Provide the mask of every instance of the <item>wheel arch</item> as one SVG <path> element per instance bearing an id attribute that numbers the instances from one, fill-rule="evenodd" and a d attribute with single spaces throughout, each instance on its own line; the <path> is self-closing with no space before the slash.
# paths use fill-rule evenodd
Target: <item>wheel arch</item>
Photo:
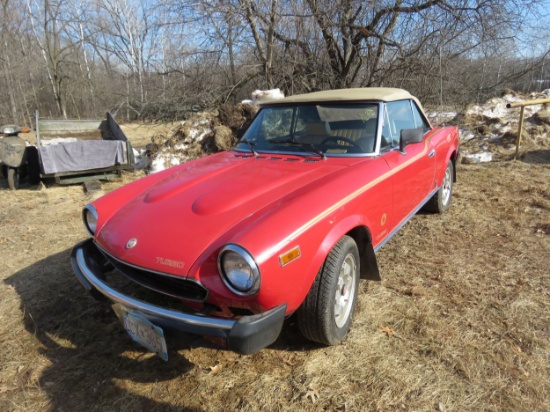
<path id="1" fill-rule="evenodd" d="M 436 183 L 438 188 L 442 183 L 443 179 L 448 162 L 453 162 L 453 183 L 455 183 L 457 178 L 456 171 L 456 165 L 458 158 L 458 149 L 451 147 L 444 158 L 446 160 L 441 164 L 441 169 L 436 171 Z"/>
<path id="2" fill-rule="evenodd" d="M 453 163 L 453 183 L 456 183 L 457 179 L 457 174 L 456 167 L 459 156 L 459 152 L 458 149 L 456 149 L 451 153 L 450 158 L 450 159 Z"/>
<path id="3" fill-rule="evenodd" d="M 376 257 L 373 246 L 371 233 L 367 225 L 365 225 L 360 216 L 350 216 L 342 221 L 331 230 L 320 245 L 317 258 L 315 258 L 317 270 L 322 266 L 326 258 L 332 249 L 343 236 L 348 235 L 356 242 L 359 251 L 360 259 L 360 278 L 379 281 L 381 279 Z"/>
<path id="4" fill-rule="evenodd" d="M 381 280 L 376 257 L 372 243 L 372 239 L 370 231 L 366 226 L 362 225 L 354 228 L 345 234 L 349 236 L 356 242 L 360 256 L 360 278 L 362 279 L 379 281 Z"/>

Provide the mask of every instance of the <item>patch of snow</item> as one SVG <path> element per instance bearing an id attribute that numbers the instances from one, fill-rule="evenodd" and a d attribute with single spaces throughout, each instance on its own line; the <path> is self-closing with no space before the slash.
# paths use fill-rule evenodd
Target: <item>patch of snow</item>
<path id="1" fill-rule="evenodd" d="M 267 90 L 257 90 L 252 93 L 252 99 L 258 102 L 266 101 L 271 100 L 275 100 L 284 98 L 284 94 L 281 92 L 279 88 L 275 89 Z"/>
<path id="2" fill-rule="evenodd" d="M 208 128 L 206 129 L 204 129 L 202 133 L 197 136 L 196 141 L 202 141 L 204 138 L 206 136 L 211 133 L 212 133 L 212 129 Z"/>
<path id="3" fill-rule="evenodd" d="M 252 99 L 247 99 L 242 101 L 241 103 L 245 104 L 256 104 L 267 101 L 281 99 L 285 97 L 279 88 L 275 89 L 267 90 L 255 90 L 251 95 Z"/>
<path id="4" fill-rule="evenodd" d="M 189 138 L 193 140 L 198 142 L 203 140 L 204 137 L 213 131 L 209 128 L 205 128 L 203 129 L 191 129 L 189 132 Z M 204 124 L 205 122 L 201 123 Z"/>
<path id="5" fill-rule="evenodd" d="M 189 145 L 185 143 L 179 143 L 181 144 L 176 144 L 174 147 L 175 150 L 184 150 L 189 147 Z"/>
<path id="6" fill-rule="evenodd" d="M 139 153 L 134 147 L 133 149 L 134 156 L 135 162 L 135 168 L 139 170 L 146 169 L 151 165 L 151 159 L 147 156 L 146 151 L 145 149 L 140 149 Z"/>
<path id="7" fill-rule="evenodd" d="M 427 115 L 428 118 L 434 118 L 438 117 L 443 118 L 453 118 L 458 114 L 455 112 L 428 112 Z"/>
<path id="8" fill-rule="evenodd" d="M 497 125 L 495 128 L 494 132 L 498 134 L 500 138 L 501 136 L 512 130 L 512 127 L 508 124 L 504 124 L 506 125 Z"/>
<path id="9" fill-rule="evenodd" d="M 473 163 L 477 163 L 490 162 L 492 161 L 493 154 L 490 152 L 479 152 L 481 153 L 469 154 L 468 154 L 463 155 Z"/>
<path id="10" fill-rule="evenodd" d="M 507 102 L 501 101 L 496 103 L 494 98 L 487 103 L 483 105 L 475 105 L 466 111 L 468 115 L 481 115 L 491 119 L 496 118 L 504 118 L 507 114 L 508 110 L 506 107 Z"/>
<path id="11" fill-rule="evenodd" d="M 475 138 L 475 134 L 472 131 L 468 130 L 460 129 L 460 134 L 459 132 L 460 140 L 466 142 L 471 140 Z"/>
<path id="12" fill-rule="evenodd" d="M 191 123 L 191 126 L 194 127 L 198 127 L 202 125 L 209 124 L 210 124 L 211 120 L 210 118 L 203 118 L 198 120 L 197 120 Z"/>
<path id="13" fill-rule="evenodd" d="M 162 155 L 158 155 L 152 160 L 150 174 L 156 173 L 162 171 L 166 169 L 165 162 L 166 164 L 166 160 Z"/>
<path id="14" fill-rule="evenodd" d="M 176 153 L 171 153 L 167 150 L 163 150 L 155 155 L 154 159 L 147 158 L 149 161 L 148 168 L 149 166 L 149 173 L 152 174 L 165 170 L 168 168 L 182 164 L 188 160 L 184 155 Z"/>

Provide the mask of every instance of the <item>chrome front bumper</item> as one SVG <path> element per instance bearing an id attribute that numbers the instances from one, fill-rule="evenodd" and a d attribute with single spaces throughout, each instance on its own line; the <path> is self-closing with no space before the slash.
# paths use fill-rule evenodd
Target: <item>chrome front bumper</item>
<path id="1" fill-rule="evenodd" d="M 114 289 L 103 281 L 106 259 L 90 238 L 76 245 L 73 249 L 71 255 L 71 263 L 77 278 L 88 291 L 97 299 L 106 298 L 112 302 L 123 306 L 128 310 L 137 312 L 154 324 L 167 329 L 177 330 L 198 335 L 219 337 L 227 340 L 228 349 L 244 354 L 253 353 L 273 343 L 279 335 L 285 318 L 286 304 L 281 305 L 258 315 L 244 316 L 238 319 L 230 319 L 211 317 L 195 314 L 185 313 L 160 307 L 128 296 Z"/>

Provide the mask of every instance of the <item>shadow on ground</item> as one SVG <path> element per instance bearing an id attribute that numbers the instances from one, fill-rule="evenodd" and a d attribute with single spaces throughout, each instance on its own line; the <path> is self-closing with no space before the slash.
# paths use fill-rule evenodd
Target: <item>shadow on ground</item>
<path id="1" fill-rule="evenodd" d="M 121 408 L 110 404 L 122 399 L 126 406 L 133 405 L 132 410 L 159 410 L 196 411 L 197 409 L 173 406 L 130 393 L 119 385 L 115 380 L 127 380 L 137 383 L 150 383 L 161 382 L 185 374 L 195 366 L 177 353 L 171 353 L 170 363 L 165 363 L 161 358 L 144 356 L 131 358 L 125 355 L 125 351 L 136 351 L 136 346 L 128 337 L 108 305 L 99 303 L 86 293 L 73 274 L 69 261 L 70 249 L 41 260 L 10 276 L 4 282 L 14 287 L 21 298 L 21 306 L 26 330 L 41 343 L 40 353 L 51 361 L 51 365 L 40 376 L 39 385 L 48 395 L 51 401 L 51 410 L 102 410 L 110 407 Z"/>
<path id="2" fill-rule="evenodd" d="M 522 158 L 523 162 L 531 164 L 550 164 L 550 149 L 543 150 L 535 150 L 527 152 Z"/>
<path id="3" fill-rule="evenodd" d="M 13 287 L 20 296 L 25 328 L 39 343 L 39 353 L 48 358 L 51 364 L 39 377 L 39 387 L 48 394 L 51 404 L 51 410 L 102 410 L 112 407 L 112 402 L 122 402 L 130 410 L 152 410 L 197 411 L 197 409 L 185 407 L 185 397 L 193 395 L 184 390 L 177 406 L 161 402 L 129 392 L 124 386 L 141 383 L 150 384 L 153 392 L 156 384 L 182 377 L 197 367 L 181 354 L 181 350 L 212 345 L 197 337 L 167 334 L 169 358 L 168 363 L 149 354 L 130 339 L 112 310 L 109 303 L 96 301 L 84 289 L 74 275 L 70 263 L 70 249 L 39 261 L 8 277 L 4 282 Z M 267 350 L 306 351 L 318 349 L 319 345 L 306 341 L 301 335 L 294 316 L 286 320 L 280 338 Z M 219 348 L 213 350 L 213 356 Z"/>

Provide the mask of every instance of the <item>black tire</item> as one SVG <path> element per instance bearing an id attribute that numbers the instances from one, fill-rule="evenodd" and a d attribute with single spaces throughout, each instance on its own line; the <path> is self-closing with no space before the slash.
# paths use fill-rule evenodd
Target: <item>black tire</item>
<path id="1" fill-rule="evenodd" d="M 426 210 L 435 213 L 444 213 L 449 209 L 451 202 L 453 188 L 454 174 L 454 164 L 450 160 L 446 168 L 444 177 L 441 186 L 437 192 L 426 204 L 424 208 Z"/>
<path id="2" fill-rule="evenodd" d="M 303 335 L 309 340 L 326 345 L 335 345 L 341 342 L 346 336 L 350 328 L 353 313 L 356 305 L 360 273 L 360 260 L 357 246 L 354 240 L 348 236 L 343 236 L 333 248 L 327 257 L 303 303 L 297 311 L 298 325 Z"/>
<path id="3" fill-rule="evenodd" d="M 27 169 L 30 183 L 34 185 L 40 183 L 40 168 L 38 150 L 35 146 L 30 146 L 26 148 L 27 152 Z"/>
<path id="4" fill-rule="evenodd" d="M 19 187 L 20 176 L 18 168 L 10 168 L 12 167 L 8 168 L 7 174 L 8 186 L 10 190 L 17 190 Z"/>

